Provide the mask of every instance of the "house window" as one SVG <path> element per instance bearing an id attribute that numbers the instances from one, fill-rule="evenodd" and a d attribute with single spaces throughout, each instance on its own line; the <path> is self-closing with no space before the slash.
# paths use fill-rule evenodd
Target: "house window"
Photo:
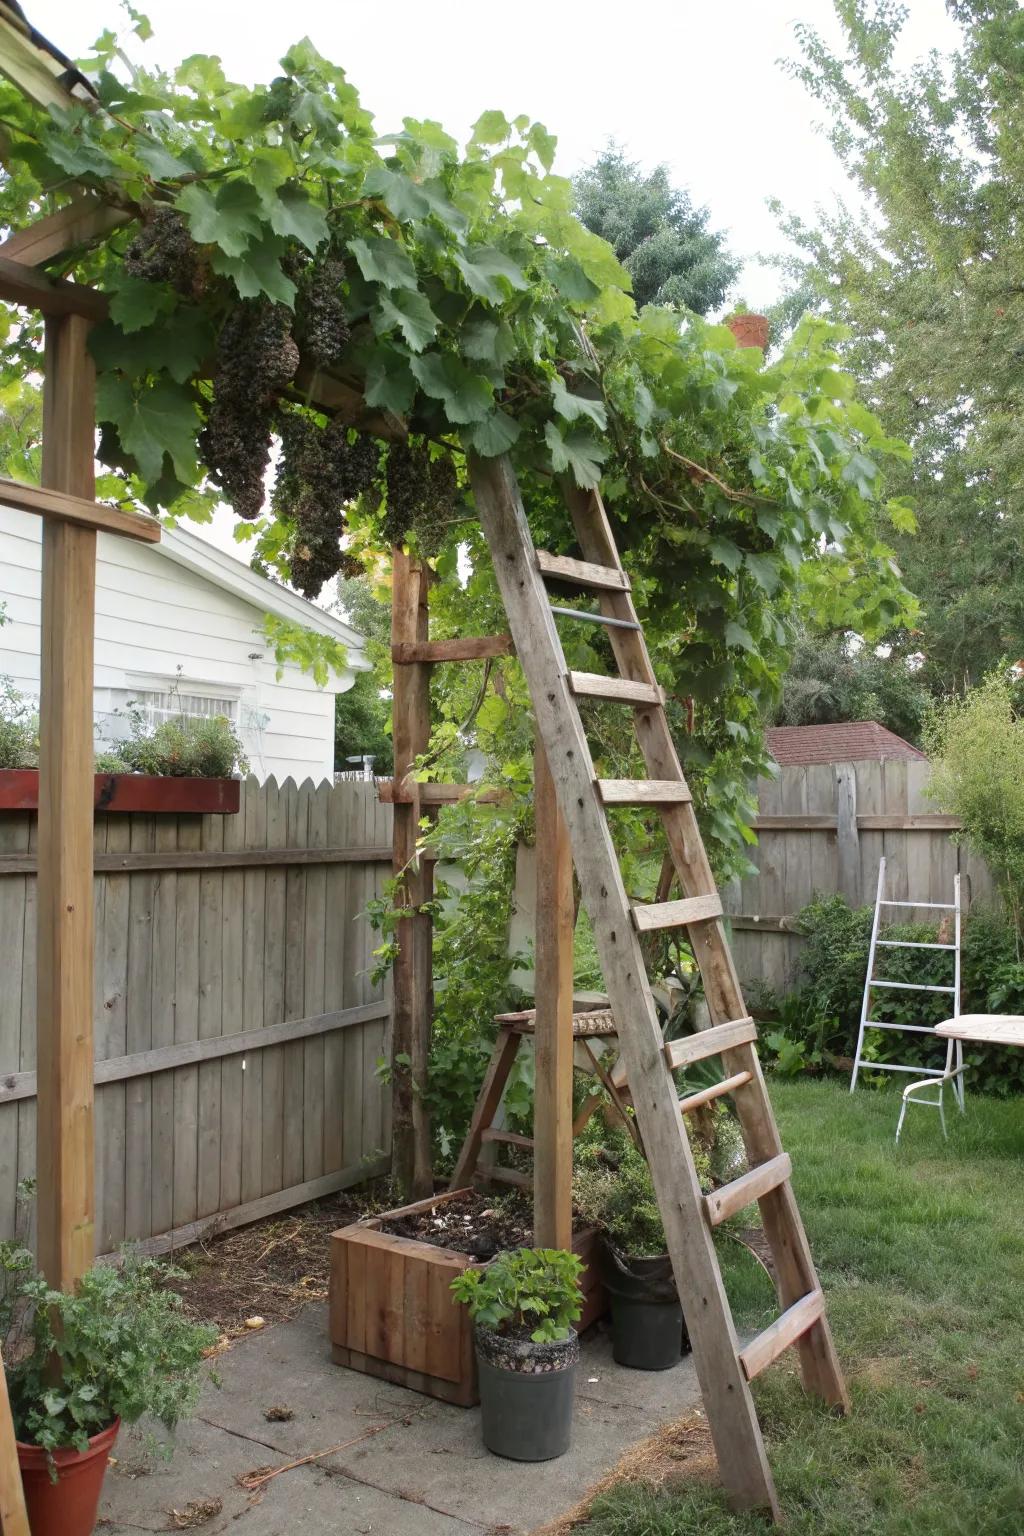
<path id="1" fill-rule="evenodd" d="M 235 725 L 238 719 L 239 701 L 237 696 L 208 692 L 200 684 L 194 692 L 196 685 L 183 684 L 162 688 L 143 688 L 126 690 L 126 703 L 140 710 L 147 725 L 152 727 L 184 715 L 191 718 L 202 719 L 225 717 Z"/>

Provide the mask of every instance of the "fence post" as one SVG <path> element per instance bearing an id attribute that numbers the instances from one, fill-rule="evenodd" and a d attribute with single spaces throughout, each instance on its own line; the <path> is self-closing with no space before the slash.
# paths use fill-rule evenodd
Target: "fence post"
<path id="1" fill-rule="evenodd" d="M 854 762 L 835 765 L 836 786 L 837 822 L 838 884 L 840 893 L 854 906 L 859 903 L 861 896 L 859 836 L 857 822 L 857 797 L 856 768 Z"/>

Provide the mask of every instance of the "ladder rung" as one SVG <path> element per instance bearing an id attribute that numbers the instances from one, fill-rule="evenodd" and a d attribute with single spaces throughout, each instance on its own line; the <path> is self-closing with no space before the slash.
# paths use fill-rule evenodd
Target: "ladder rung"
<path id="1" fill-rule="evenodd" d="M 650 904 L 634 904 L 632 909 L 635 926 L 639 932 L 644 932 L 685 926 L 691 923 L 712 919 L 722 915 L 723 910 L 719 893 L 714 893 L 673 901 Z"/>
<path id="2" fill-rule="evenodd" d="M 620 619 L 602 614 L 560 606 L 552 604 L 549 610 L 554 614 L 572 619 L 599 624 L 607 627 L 624 629 L 632 631 L 640 631 L 641 627 L 639 621 Z"/>
<path id="3" fill-rule="evenodd" d="M 899 1072 L 914 1074 L 920 1077 L 945 1077 L 945 1070 L 940 1068 L 931 1069 L 918 1066 L 909 1066 L 898 1064 L 874 1062 L 866 1062 L 862 1060 L 860 1064 L 860 1071 L 870 1070 Z"/>
<path id="4" fill-rule="evenodd" d="M 690 789 L 684 780 L 598 780 L 598 791 L 604 805 L 616 804 L 631 805 L 689 803 L 692 799 Z"/>
<path id="5" fill-rule="evenodd" d="M 751 1381 L 762 1372 L 781 1354 L 823 1317 L 823 1297 L 820 1289 L 815 1289 L 790 1306 L 783 1314 L 740 1353 L 739 1360 L 747 1380 Z"/>
<path id="6" fill-rule="evenodd" d="M 917 909 L 928 909 L 948 911 L 958 911 L 957 905 L 953 904 L 934 903 L 918 901 L 904 901 L 882 900 L 877 905 Z"/>
<path id="7" fill-rule="evenodd" d="M 754 1041 L 757 1037 L 757 1028 L 752 1018 L 746 1017 L 741 1019 L 722 1023 L 666 1043 L 663 1049 L 670 1069 L 676 1070 L 727 1050 Z"/>
<path id="8" fill-rule="evenodd" d="M 607 698 L 637 705 L 660 705 L 663 701 L 662 691 L 657 685 L 599 674 L 570 671 L 567 676 L 570 689 L 575 696 Z"/>
<path id="9" fill-rule="evenodd" d="M 792 1169 L 791 1160 L 788 1154 L 781 1153 L 705 1197 L 704 1204 L 709 1223 L 713 1226 L 717 1226 L 739 1211 L 778 1187 L 791 1177 Z"/>
<path id="10" fill-rule="evenodd" d="M 489 1143 L 507 1145 L 521 1150 L 532 1151 L 534 1147 L 534 1141 L 532 1137 L 487 1126 L 482 1132 L 481 1139 L 484 1143 Z"/>
<path id="11" fill-rule="evenodd" d="M 496 1165 L 488 1167 L 479 1167 L 474 1174 L 474 1180 L 484 1183 L 504 1183 L 523 1190 L 531 1190 L 533 1186 L 533 1180 L 532 1175 L 513 1169 Z"/>
<path id="12" fill-rule="evenodd" d="M 955 950 L 957 946 L 953 944 L 948 944 L 932 942 L 904 941 L 889 941 L 878 939 L 875 947 L 890 947 L 908 949 L 946 950 Z"/>
<path id="13" fill-rule="evenodd" d="M 880 988 L 921 991 L 926 992 L 955 993 L 956 989 L 954 985 L 938 985 L 909 983 L 890 980 L 871 979 L 869 987 Z"/>
<path id="14" fill-rule="evenodd" d="M 680 1111 L 685 1115 L 718 1098 L 734 1092 L 752 1081 L 752 1072 L 742 1071 L 698 1092 L 683 1098 L 679 1102 Z"/>
<path id="15" fill-rule="evenodd" d="M 900 1023 L 867 1020 L 863 1023 L 865 1028 L 876 1028 L 885 1030 L 915 1032 L 935 1035 L 935 1027 Z"/>
<path id="16" fill-rule="evenodd" d="M 536 550 L 536 565 L 543 575 L 578 583 L 582 586 L 602 590 L 630 592 L 630 580 L 624 571 L 582 560 L 558 555 L 542 550 Z"/>

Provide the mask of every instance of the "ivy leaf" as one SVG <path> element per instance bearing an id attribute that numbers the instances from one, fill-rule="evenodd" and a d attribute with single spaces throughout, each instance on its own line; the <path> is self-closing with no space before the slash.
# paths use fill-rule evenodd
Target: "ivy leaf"
<path id="1" fill-rule="evenodd" d="M 490 245 L 475 245 L 467 248 L 465 254 L 454 252 L 454 261 L 471 291 L 478 296 L 496 304 L 502 303 L 507 295 L 497 279 L 501 279 L 515 289 L 526 290 L 529 284 L 520 267 L 503 252 Z"/>
<path id="2" fill-rule="evenodd" d="M 482 421 L 491 411 L 493 404 L 493 392 L 490 383 L 482 376 L 472 372 L 455 356 L 435 352 L 411 359 L 410 368 L 426 394 L 442 401 L 448 420 L 455 425 Z"/>
<path id="3" fill-rule="evenodd" d="M 751 653 L 756 650 L 756 645 L 749 631 L 743 626 L 733 621 L 729 621 L 725 628 L 725 641 L 728 646 L 738 646 Z"/>
<path id="4" fill-rule="evenodd" d="M 123 275 L 119 276 L 117 289 L 111 294 L 109 316 L 123 332 L 130 333 L 146 328 L 160 315 L 168 313 L 175 306 L 174 294 L 163 284 Z"/>
<path id="5" fill-rule="evenodd" d="M 204 185 L 194 183 L 184 188 L 179 194 L 175 205 L 186 215 L 192 236 L 199 244 L 216 245 L 227 257 L 238 257 L 244 253 L 252 240 L 260 235 L 262 229 L 258 194 L 250 184 L 236 180 L 224 183 L 214 197 Z"/>
<path id="6" fill-rule="evenodd" d="M 416 382 L 410 370 L 409 361 L 404 355 L 389 349 L 379 348 L 371 354 L 365 368 L 364 399 L 369 406 L 380 407 L 401 416 L 411 408 L 416 395 Z"/>
<path id="7" fill-rule="evenodd" d="M 370 281 L 375 281 L 390 289 L 399 288 L 418 289 L 417 276 L 409 255 L 397 241 L 380 236 L 352 239 L 348 245 L 356 260 L 363 277 Z"/>
<path id="8" fill-rule="evenodd" d="M 578 486 L 585 489 L 595 489 L 600 484 L 601 464 L 606 451 L 601 444 L 584 431 L 577 430 L 562 434 L 553 422 L 548 422 L 545 427 L 545 440 L 550 451 L 552 467 L 556 474 L 570 469 Z"/>
<path id="9" fill-rule="evenodd" d="M 394 294 L 382 293 L 379 298 L 377 307 L 371 316 L 375 332 L 381 334 L 396 327 L 400 329 L 406 342 L 414 352 L 422 352 L 436 334 L 439 322 L 422 292 L 399 289 Z"/>
<path id="10" fill-rule="evenodd" d="M 210 261 L 214 271 L 233 280 L 240 297 L 252 299 L 264 293 L 273 300 L 293 307 L 296 293 L 295 283 L 282 270 L 281 257 L 285 251 L 285 242 L 275 235 L 264 234 L 263 238 L 237 259 L 230 258 L 221 251 L 215 251 Z"/>
<path id="11" fill-rule="evenodd" d="M 264 197 L 262 204 L 274 233 L 285 239 L 296 239 L 312 253 L 320 244 L 328 238 L 329 228 L 324 211 L 310 200 L 302 190 L 296 187 L 285 187 L 277 197 Z"/>
<path id="12" fill-rule="evenodd" d="M 743 561 L 757 584 L 770 598 L 779 587 L 781 577 L 776 563 L 770 556 L 762 554 L 746 553 Z"/>
<path id="13" fill-rule="evenodd" d="M 557 374 L 551 381 L 551 391 L 556 412 L 568 422 L 574 422 L 583 417 L 590 418 L 601 431 L 606 430 L 607 422 L 606 409 L 603 401 L 590 399 L 570 392 L 561 377 Z"/>
<path id="14" fill-rule="evenodd" d="M 520 424 L 500 408 L 479 421 L 465 426 L 460 434 L 465 447 L 484 457 L 497 456 L 508 451 L 520 436 Z"/>
<path id="15" fill-rule="evenodd" d="M 200 423 L 194 400 L 189 390 L 165 377 L 160 378 L 151 386 L 138 391 L 126 379 L 104 373 L 97 382 L 97 413 L 100 420 L 113 422 L 124 450 L 134 457 L 143 480 L 155 482 L 163 472 L 164 456 L 169 455 L 175 472 L 182 481 L 189 482 L 194 478 L 196 469 L 196 437 Z"/>
<path id="16" fill-rule="evenodd" d="M 713 559 L 718 563 L 725 566 L 731 574 L 735 574 L 739 569 L 743 561 L 743 553 L 736 544 L 731 541 L 719 536 L 711 539 L 708 548 Z"/>

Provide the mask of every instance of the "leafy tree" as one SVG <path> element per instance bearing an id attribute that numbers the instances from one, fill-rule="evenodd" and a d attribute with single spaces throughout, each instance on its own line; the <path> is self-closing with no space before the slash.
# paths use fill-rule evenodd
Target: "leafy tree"
<path id="1" fill-rule="evenodd" d="M 708 228 L 710 214 L 706 208 L 695 208 L 686 192 L 671 186 L 665 164 L 646 174 L 638 164 L 627 160 L 621 148 L 610 143 L 592 165 L 574 178 L 576 212 L 588 229 L 607 240 L 630 275 L 634 300 L 638 308 L 649 303 L 680 305 L 703 316 L 721 305 L 741 266 L 725 247 L 725 236 Z"/>
<path id="2" fill-rule="evenodd" d="M 1024 228 L 1019 215 L 1024 186 L 1024 14 L 1014 0 L 949 0 L 949 10 L 963 28 L 963 46 L 947 59 L 933 53 L 902 74 L 894 65 L 894 49 L 907 11 L 890 0 L 835 0 L 844 46 L 834 52 L 813 29 L 801 25 L 802 59 L 791 67 L 827 113 L 829 136 L 868 212 L 843 210 L 811 227 L 791 219 L 785 225 L 801 250 L 791 267 L 790 316 L 809 306 L 826 312 L 850 328 L 842 352 L 888 430 L 913 445 L 913 464 L 895 469 L 890 488 L 913 497 L 921 534 L 914 539 L 897 529 L 893 541 L 908 584 L 924 603 L 922 623 L 895 635 L 897 652 L 923 655 L 923 678 L 942 694 L 976 683 L 1004 655 L 1024 655 L 1024 376 L 1020 339 L 1024 326 Z"/>
<path id="3" fill-rule="evenodd" d="M 883 656 L 870 647 L 852 647 L 846 635 L 827 638 L 805 632 L 794 647 L 775 721 L 779 725 L 810 725 L 874 719 L 914 744 L 919 743 L 928 710 L 929 696 L 917 672 L 912 671 L 903 659 Z"/>
<path id="4" fill-rule="evenodd" d="M 374 773 L 379 776 L 389 775 L 393 766 L 393 749 L 390 728 L 390 606 L 375 594 L 370 579 L 364 576 L 339 581 L 335 607 L 366 640 L 366 654 L 372 665 L 372 671 L 357 674 L 353 688 L 335 698 L 335 767 L 338 772 L 352 769 L 351 756 L 367 754 L 374 756 Z"/>

